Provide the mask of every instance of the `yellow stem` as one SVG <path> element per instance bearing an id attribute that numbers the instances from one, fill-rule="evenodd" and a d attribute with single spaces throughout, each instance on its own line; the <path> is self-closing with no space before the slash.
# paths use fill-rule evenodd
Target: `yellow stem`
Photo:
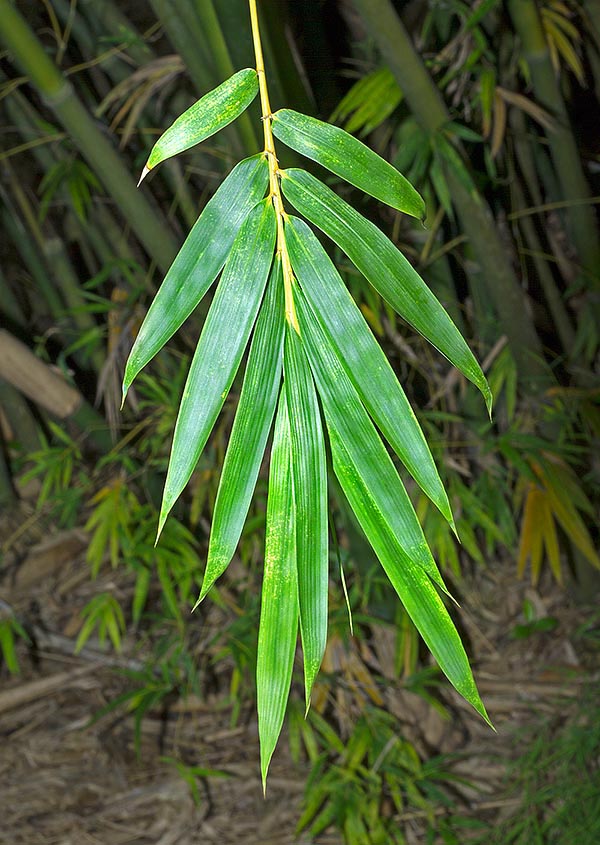
<path id="1" fill-rule="evenodd" d="M 294 278 L 285 239 L 284 226 L 286 218 L 280 187 L 278 172 L 278 163 L 272 130 L 272 116 L 264 64 L 264 60 L 258 19 L 257 0 L 249 0 L 252 31 L 256 62 L 256 69 L 258 77 L 264 135 L 264 151 L 268 161 L 269 169 L 270 194 L 276 214 L 277 222 L 277 252 L 281 259 L 282 263 L 285 303 L 285 312 L 288 323 L 299 333 L 299 329 L 293 295 Z"/>

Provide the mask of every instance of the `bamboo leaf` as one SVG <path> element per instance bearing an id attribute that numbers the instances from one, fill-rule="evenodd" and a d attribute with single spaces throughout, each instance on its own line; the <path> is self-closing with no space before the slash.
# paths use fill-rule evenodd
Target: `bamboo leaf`
<path id="1" fill-rule="evenodd" d="M 286 239 L 294 272 L 328 340 L 370 415 L 413 477 L 454 528 L 454 523 L 449 502 L 427 443 L 408 400 L 388 361 L 326 252 L 308 226 L 298 218 L 291 217 L 286 226 Z"/>
<path id="2" fill-rule="evenodd" d="M 361 190 L 394 208 L 420 219 L 425 218 L 425 203 L 421 196 L 405 177 L 390 164 L 363 143 L 342 129 L 289 109 L 282 109 L 274 114 L 272 125 L 275 136 L 296 151 L 316 162 Z"/>
<path id="3" fill-rule="evenodd" d="M 252 210 L 237 235 L 206 320 L 188 375 L 176 423 L 159 522 L 159 535 L 170 510 L 191 476 L 233 381 L 255 320 L 266 284 L 273 257 L 276 231 L 276 221 L 271 199 L 267 198 Z"/>
<path id="4" fill-rule="evenodd" d="M 543 541 L 545 525 L 544 521 L 544 517 L 547 510 L 547 503 L 543 493 L 537 486 L 532 492 L 532 496 L 535 496 L 535 500 L 533 524 L 533 529 L 531 535 L 530 560 L 531 565 L 532 583 L 534 587 L 538 584 L 540 574 L 544 548 Z"/>
<path id="5" fill-rule="evenodd" d="M 400 546 L 399 539 L 374 503 L 370 490 L 346 448 L 345 439 L 328 418 L 328 422 L 334 469 L 355 514 L 409 615 L 444 673 L 456 689 L 481 715 L 489 724 L 489 719 L 476 687 L 466 654 L 457 631 L 434 585 L 426 572 L 409 557 Z"/>
<path id="6" fill-rule="evenodd" d="M 248 68 L 237 72 L 227 80 L 205 95 L 177 118 L 174 122 L 161 136 L 153 147 L 140 179 L 138 186 L 150 170 L 163 161 L 192 147 L 224 128 L 239 116 L 250 104 L 258 92 L 258 79 L 256 71 Z"/>
<path id="7" fill-rule="evenodd" d="M 551 508 L 547 498 L 546 497 L 543 518 L 543 528 L 542 530 L 544 543 L 551 570 L 558 584 L 562 585 L 563 582 L 560 558 L 560 551 L 556 526 Z"/>
<path id="8" fill-rule="evenodd" d="M 268 184 L 268 165 L 263 154 L 243 160 L 234 168 L 205 207 L 170 268 L 143 322 L 128 359 L 123 382 L 123 401 L 134 378 L 164 345 L 196 307 L 221 270 L 240 227 L 250 211 L 263 197 Z"/>
<path id="9" fill-rule="evenodd" d="M 281 172 L 283 193 L 296 209 L 329 236 L 348 256 L 359 270 L 394 309 L 441 352 L 471 381 L 480 389 L 490 412 L 492 400 L 490 389 L 478 363 L 451 319 L 416 271 L 394 245 L 374 224 L 367 220 L 317 179 L 303 170 L 290 169 Z"/>
<path id="10" fill-rule="evenodd" d="M 491 725 L 475 684 L 468 660 L 458 633 L 428 573 L 407 554 L 400 544 L 400 537 L 390 525 L 374 499 L 368 482 L 363 476 L 347 446 L 346 434 L 338 429 L 336 420 L 329 416 L 326 404 L 325 409 L 330 439 L 334 470 L 358 520 L 407 612 L 444 673 L 456 689 L 477 711 Z"/>
<path id="11" fill-rule="evenodd" d="M 519 544 L 517 571 L 518 578 L 522 578 L 532 547 L 532 535 L 535 528 L 535 508 L 537 488 L 534 484 L 529 484 L 527 491 L 523 514 Z"/>
<path id="12" fill-rule="evenodd" d="M 281 381 L 284 320 L 281 263 L 277 258 L 271 270 L 271 276 L 257 322 L 250 350 L 238 406 L 225 458 L 214 509 L 206 570 L 198 603 L 204 598 L 212 585 L 229 564 L 239 541 L 259 472 L 274 414 Z"/>
<path id="13" fill-rule="evenodd" d="M 294 496 L 291 466 L 291 437 L 285 392 L 282 390 L 276 419 L 270 469 L 264 571 L 258 641 L 257 666 L 257 705 L 263 790 L 266 790 L 266 777 L 270 761 L 281 731 L 291 682 L 298 626 L 298 590 L 296 560 L 296 538 Z"/>
<path id="14" fill-rule="evenodd" d="M 334 427 L 345 444 L 352 464 L 364 480 L 373 506 L 402 545 L 405 555 L 424 570 L 441 589 L 447 591 L 424 536 L 416 514 L 396 469 L 332 346 L 303 295 L 298 291 L 296 295 L 296 304 L 303 339 L 326 416 L 329 432 Z"/>
<path id="15" fill-rule="evenodd" d="M 296 332 L 288 325 L 286 333 L 284 351 L 284 383 L 288 407 L 291 435 L 291 468 L 293 480 L 296 521 L 296 547 L 298 578 L 300 621 L 304 662 L 306 706 L 308 711 L 313 683 L 319 670 L 325 649 L 327 637 L 328 565 L 328 518 L 326 457 L 319 405 L 311 372 L 302 343 Z"/>
<path id="16" fill-rule="evenodd" d="M 564 501 L 560 494 L 551 486 L 547 486 L 546 490 L 549 504 L 556 518 L 573 543 L 586 558 L 590 564 L 600 570 L 600 557 L 584 522 L 572 503 Z"/>

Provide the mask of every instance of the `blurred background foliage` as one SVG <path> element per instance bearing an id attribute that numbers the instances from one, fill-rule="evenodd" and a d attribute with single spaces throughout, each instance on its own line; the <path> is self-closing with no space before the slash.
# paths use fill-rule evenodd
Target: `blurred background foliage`
<path id="1" fill-rule="evenodd" d="M 406 252 L 456 321 L 483 363 L 497 403 L 490 423 L 470 386 L 406 326 L 342 258 L 345 279 L 407 390 L 437 458 L 454 507 L 462 546 L 457 546 L 445 521 L 416 490 L 411 491 L 433 550 L 459 595 L 461 578 L 508 556 L 516 577 L 537 582 L 546 572 L 577 596 L 598 590 L 600 391 L 600 234 L 596 212 L 600 197 L 600 0 L 313 0 L 301 3 L 263 0 L 261 7 L 273 107 L 291 107 L 338 123 L 365 140 L 398 167 L 427 199 L 426 227 L 360 196 L 352 197 Z M 134 183 L 157 136 L 196 98 L 253 60 L 246 0 L 42 0 L 0 0 L 0 212 L 4 234 L 0 248 L 0 501 L 7 510 L 34 495 L 36 518 L 53 527 L 83 526 L 89 534 L 90 579 L 106 567 L 125 570 L 132 583 L 131 601 L 123 605 L 110 593 L 98 593 L 81 614 L 77 650 L 92 636 L 118 650 L 130 630 L 147 643 L 147 667 L 132 674 L 129 691 L 110 706 L 130 708 L 137 720 L 176 691 L 202 694 L 215 671 L 199 659 L 203 628 L 188 612 L 199 588 L 213 504 L 234 407 L 236 387 L 173 519 L 154 549 L 156 518 L 179 395 L 203 315 L 204 304 L 139 379 L 128 406 L 119 412 L 122 367 L 153 292 L 196 217 L 232 164 L 259 149 L 260 121 L 255 108 L 209 143 L 164 165 L 137 190 Z M 462 822 L 441 821 L 433 808 L 447 800 L 445 761 L 421 759 L 413 747 L 397 736 L 381 695 L 381 680 L 348 637 L 347 597 L 359 641 L 366 642 L 384 628 L 394 632 L 390 672 L 435 703 L 438 676 L 421 662 L 415 632 L 384 583 L 340 491 L 330 503 L 337 550 L 331 572 L 331 641 L 309 721 L 291 706 L 289 738 L 294 757 L 307 756 L 313 767 L 301 826 L 319 832 L 333 823 L 348 843 L 405 841 L 390 820 L 408 805 L 422 813 L 441 842 L 458 842 Z M 225 620 L 211 654 L 229 659 L 234 721 L 252 692 L 265 494 L 260 482 L 235 565 L 210 594 Z M 16 643 L 28 635 L 9 610 L 0 617 L 0 642 L 6 671 L 18 672 Z M 559 841 L 551 838 L 523 838 L 508 832 L 502 842 Z"/>

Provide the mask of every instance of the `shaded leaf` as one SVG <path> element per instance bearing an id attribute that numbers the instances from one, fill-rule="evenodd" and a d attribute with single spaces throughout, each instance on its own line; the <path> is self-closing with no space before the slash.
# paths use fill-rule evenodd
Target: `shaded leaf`
<path id="1" fill-rule="evenodd" d="M 369 328 L 332 262 L 316 237 L 305 223 L 297 218 L 291 217 L 286 226 L 286 238 L 294 272 L 327 338 L 369 413 L 413 477 L 450 523 L 454 524 L 448 499 L 424 436 L 412 409 L 384 353 Z"/>
<path id="2" fill-rule="evenodd" d="M 257 479 L 274 415 L 281 380 L 284 321 L 281 262 L 277 258 L 271 270 L 271 276 L 256 326 L 248 358 L 244 380 L 224 462 L 213 514 L 207 564 L 199 600 L 203 599 L 216 579 L 222 574 L 230 562 L 239 541 Z"/>
<path id="3" fill-rule="evenodd" d="M 298 626 L 298 590 L 296 560 L 296 541 L 294 497 L 291 467 L 291 437 L 285 391 L 281 391 L 275 426 L 269 482 L 264 572 L 258 640 L 257 667 L 257 705 L 263 790 L 266 790 L 266 777 L 270 761 L 281 731 L 291 682 Z"/>
<path id="4" fill-rule="evenodd" d="M 306 705 L 308 709 L 312 687 L 322 661 L 327 639 L 328 565 L 328 516 L 326 459 L 320 411 L 311 372 L 302 343 L 296 332 L 288 324 L 286 332 L 284 351 L 284 384 L 288 406 L 291 437 L 291 468 L 293 480 L 296 523 L 296 548 L 298 579 L 300 620 L 304 662 Z"/>
<path id="5" fill-rule="evenodd" d="M 267 198 L 252 210 L 237 235 L 202 331 L 186 382 L 175 428 L 159 523 L 159 534 L 170 510 L 192 474 L 236 374 L 259 308 L 273 258 L 276 230 L 275 214 L 271 200 Z"/>
<path id="6" fill-rule="evenodd" d="M 441 352 L 471 381 L 481 390 L 490 411 L 492 399 L 488 384 L 477 361 L 449 316 L 416 271 L 394 245 L 379 229 L 313 176 L 300 169 L 282 170 L 282 187 L 286 197 L 296 209 L 329 236 L 348 256 L 359 270 L 394 309 Z"/>
<path id="7" fill-rule="evenodd" d="M 345 122 L 344 127 L 347 132 L 352 133 L 357 132 L 361 136 L 367 135 L 388 118 L 403 99 L 403 95 L 392 73 L 388 67 L 383 67 L 375 70 L 358 80 L 350 89 L 340 102 L 330 117 L 331 122 Z"/>
<path id="8" fill-rule="evenodd" d="M 389 163 L 360 141 L 342 129 L 289 109 L 282 109 L 274 114 L 272 125 L 274 135 L 293 149 L 321 165 L 363 191 L 396 209 L 422 220 L 425 215 L 425 202 L 414 187 Z"/>
<path id="9" fill-rule="evenodd" d="M 249 212 L 263 197 L 268 184 L 268 164 L 263 154 L 242 160 L 231 172 L 205 207 L 170 268 L 146 315 L 127 361 L 123 385 L 123 399 L 135 377 L 177 330 L 198 304 L 223 267 L 239 229 Z"/>

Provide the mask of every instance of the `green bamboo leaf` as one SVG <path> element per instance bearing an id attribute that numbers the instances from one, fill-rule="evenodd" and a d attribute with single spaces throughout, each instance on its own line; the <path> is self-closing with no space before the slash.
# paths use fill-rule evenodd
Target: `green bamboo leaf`
<path id="1" fill-rule="evenodd" d="M 326 457 L 320 411 L 312 375 L 300 337 L 288 324 L 286 333 L 284 351 L 284 383 L 289 414 L 292 447 L 291 458 L 296 518 L 296 545 L 301 635 L 303 648 L 306 706 L 308 711 L 313 683 L 319 670 L 325 649 L 327 636 L 328 564 L 328 518 Z"/>
<path id="2" fill-rule="evenodd" d="M 482 392 L 489 412 L 491 412 L 492 396 L 483 372 L 460 333 L 446 312 L 416 271 L 394 245 L 379 229 L 313 176 L 298 168 L 281 171 L 283 192 L 294 207 L 332 239 L 348 256 L 359 270 L 394 309 L 441 352 Z"/>
<path id="3" fill-rule="evenodd" d="M 286 238 L 293 270 L 332 347 L 370 415 L 413 477 L 454 528 L 454 523 L 448 498 L 424 436 L 408 400 L 389 363 L 329 257 L 312 231 L 301 219 L 290 217 L 286 226 Z"/>
<path id="4" fill-rule="evenodd" d="M 203 599 L 216 579 L 221 575 L 229 564 L 239 541 L 259 472 L 274 414 L 281 381 L 284 315 L 281 261 L 277 257 L 271 270 L 271 276 L 257 322 L 250 350 L 238 406 L 224 462 L 213 515 L 206 570 L 198 603 Z"/>
<path id="5" fill-rule="evenodd" d="M 489 719 L 476 687 L 466 654 L 459 635 L 436 588 L 423 568 L 417 565 L 400 544 L 400 536 L 396 534 L 375 502 L 368 482 L 363 475 L 353 456 L 346 447 L 347 440 L 346 433 L 339 430 L 335 421 L 329 416 L 325 407 L 335 473 L 361 526 L 409 615 L 444 673 L 456 689 L 491 726 Z"/>
<path id="6" fill-rule="evenodd" d="M 257 705 L 263 790 L 266 790 L 266 780 L 269 764 L 281 731 L 290 689 L 298 628 L 298 591 L 296 557 L 296 535 L 294 497 L 291 461 L 291 437 L 285 393 L 282 389 L 276 418 L 271 458 L 266 524 L 265 557 L 257 656 Z"/>
<path id="7" fill-rule="evenodd" d="M 161 136 L 153 147 L 138 184 L 144 179 L 148 172 L 161 162 L 194 146 L 224 128 L 239 116 L 252 102 L 259 90 L 257 72 L 253 69 L 245 69 L 236 73 L 217 87 L 205 95 L 176 119 L 173 123 Z"/>
<path id="8" fill-rule="evenodd" d="M 250 211 L 264 196 L 268 183 L 268 166 L 265 155 L 261 154 L 242 161 L 233 169 L 203 210 L 170 268 L 143 322 L 128 359 L 123 382 L 123 401 L 134 378 L 164 345 L 196 307 L 222 269 L 240 227 Z"/>
<path id="9" fill-rule="evenodd" d="M 376 509 L 401 544 L 405 555 L 424 570 L 442 590 L 447 591 L 427 543 L 410 499 L 386 449 L 347 374 L 310 306 L 301 292 L 296 291 L 296 305 L 303 340 L 325 412 L 329 431 L 333 426 L 346 445 L 356 472 L 360 473 L 370 492 L 372 507 Z"/>
<path id="10" fill-rule="evenodd" d="M 162 530 L 167 515 L 190 478 L 227 395 L 238 368 L 260 305 L 272 262 L 276 235 L 276 221 L 271 199 L 267 198 L 252 210 L 238 233 L 206 319 L 187 379 L 178 415 L 163 497 L 158 533 Z"/>
<path id="11" fill-rule="evenodd" d="M 316 162 L 356 187 L 390 206 L 420 219 L 425 218 L 425 203 L 421 196 L 405 177 L 390 164 L 359 140 L 340 128 L 289 109 L 282 109 L 274 114 L 272 125 L 275 136 L 296 151 Z"/>

